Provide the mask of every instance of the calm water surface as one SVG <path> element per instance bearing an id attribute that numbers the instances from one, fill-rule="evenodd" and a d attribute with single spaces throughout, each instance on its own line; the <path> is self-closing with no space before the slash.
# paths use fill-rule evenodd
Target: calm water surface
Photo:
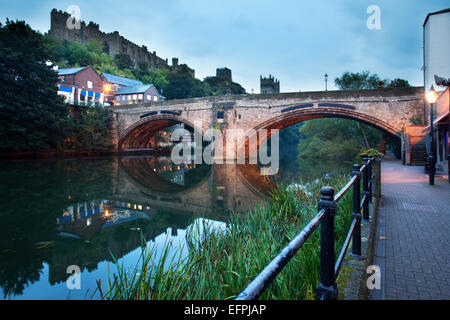
<path id="1" fill-rule="evenodd" d="M 244 213 L 257 202 L 262 204 L 277 183 L 294 184 L 304 179 L 315 178 L 339 168 L 344 164 L 333 165 L 312 161 L 301 161 L 285 157 L 281 159 L 279 174 L 269 179 L 262 177 L 256 165 L 195 165 L 190 163 L 174 165 L 169 158 L 135 157 L 103 159 L 51 160 L 33 161 L 0 161 L 0 299 L 88 299 L 93 297 L 97 279 L 102 281 L 102 287 L 106 290 L 108 275 L 116 271 L 113 256 L 126 267 L 131 268 L 138 262 L 142 244 L 150 245 L 158 250 L 171 240 L 170 256 L 187 255 L 186 230 L 197 221 L 206 220 L 220 227 L 226 223 L 231 211 Z M 81 271 L 79 284 L 82 288 L 69 290 L 68 286 L 78 284 L 73 280 L 67 280 L 73 271 L 68 273 L 68 266 L 78 266 Z"/>

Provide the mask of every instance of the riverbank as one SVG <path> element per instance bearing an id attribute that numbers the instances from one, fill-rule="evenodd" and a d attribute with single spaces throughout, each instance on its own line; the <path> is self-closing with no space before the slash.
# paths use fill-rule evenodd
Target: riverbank
<path id="1" fill-rule="evenodd" d="M 264 205 L 257 206 L 246 214 L 231 214 L 226 229 L 217 229 L 204 225 L 187 232 L 188 248 L 182 248 L 189 251 L 186 258 L 175 261 L 167 261 L 167 250 L 157 253 L 151 245 L 144 247 L 140 264 L 134 270 L 124 270 L 118 264 L 117 271 L 110 279 L 107 290 L 103 285 L 98 288 L 102 299 L 127 300 L 131 299 L 170 300 L 190 299 L 195 300 L 225 300 L 235 298 L 284 247 L 317 213 L 317 204 L 320 188 L 326 185 L 331 186 L 338 190 L 347 183 L 349 176 L 336 176 L 330 179 L 318 179 L 309 183 L 308 188 L 287 189 L 281 186 L 273 192 L 270 201 Z M 303 300 L 313 299 L 319 278 L 320 262 L 320 233 L 316 231 L 309 239 L 262 295 L 261 299 Z M 352 200 L 350 191 L 340 203 L 339 210 L 335 220 L 336 230 L 336 247 L 341 247 L 344 241 L 351 222 Z M 162 259 L 154 264 L 156 255 L 161 255 Z"/>
<path id="2" fill-rule="evenodd" d="M 172 149 L 137 149 L 133 150 L 109 150 L 87 151 L 52 151 L 20 152 L 0 153 L 0 160 L 25 160 L 48 159 L 80 158 L 89 158 L 104 157 L 115 156 L 138 155 L 158 156 L 165 155 L 170 155 Z"/>

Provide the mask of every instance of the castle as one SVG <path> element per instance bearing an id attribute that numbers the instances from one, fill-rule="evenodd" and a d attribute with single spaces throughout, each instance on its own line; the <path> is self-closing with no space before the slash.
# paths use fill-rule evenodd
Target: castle
<path id="1" fill-rule="evenodd" d="M 166 68 L 176 72 L 179 68 L 177 57 L 172 59 L 172 67 L 168 63 L 168 59 L 164 59 L 156 55 L 156 51 L 150 52 L 145 45 L 139 46 L 120 35 L 118 31 L 107 33 L 100 31 L 99 25 L 93 22 L 86 23 L 79 20 L 79 28 L 68 28 L 67 24 L 70 19 L 74 19 L 69 13 L 53 9 L 51 12 L 51 26 L 47 36 L 63 40 L 74 41 L 82 43 L 86 43 L 92 40 L 98 41 L 104 45 L 105 53 L 112 57 L 119 53 L 123 53 L 129 55 L 136 67 L 141 62 L 145 62 L 151 68 L 159 69 Z M 195 69 L 188 68 L 191 75 L 195 78 Z"/>
<path id="2" fill-rule="evenodd" d="M 264 78 L 260 75 L 260 93 L 263 94 L 280 93 L 280 84 L 279 80 L 276 79 L 270 75 L 269 74 L 269 78 Z"/>

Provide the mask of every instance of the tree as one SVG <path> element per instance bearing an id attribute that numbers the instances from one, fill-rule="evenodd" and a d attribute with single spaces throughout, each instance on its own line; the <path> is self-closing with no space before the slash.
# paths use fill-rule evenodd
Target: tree
<path id="1" fill-rule="evenodd" d="M 372 74 L 368 71 L 363 71 L 360 73 L 353 73 L 347 72 L 343 73 L 341 77 L 335 78 L 334 82 L 339 89 L 344 90 L 355 90 L 370 89 L 374 89 L 378 88 L 378 85 L 381 80 L 377 74 Z"/>
<path id="2" fill-rule="evenodd" d="M 390 88 L 404 88 L 411 87 L 408 81 L 403 79 L 397 78 L 393 80 L 385 87 Z"/>
<path id="3" fill-rule="evenodd" d="M 114 62 L 117 66 L 118 68 L 123 69 L 133 69 L 134 65 L 132 60 L 131 60 L 130 56 L 124 53 L 119 53 L 115 55 L 114 56 Z"/>
<path id="4" fill-rule="evenodd" d="M 214 95 L 224 95 L 228 93 L 228 92 L 232 94 L 243 94 L 246 92 L 245 90 L 240 84 L 233 82 L 228 81 L 228 80 L 216 77 L 206 77 L 203 82 L 207 83 L 210 87 L 213 92 Z"/>
<path id="5" fill-rule="evenodd" d="M 40 150 L 57 147 L 64 138 L 64 127 L 68 112 L 62 98 L 58 96 L 56 84 L 58 79 L 57 75 L 47 63 L 52 57 L 45 44 L 42 35 L 34 31 L 23 21 L 12 22 L 7 19 L 5 26 L 0 24 L 0 138 L 1 144 L 0 149 L 4 151 L 29 150 Z"/>

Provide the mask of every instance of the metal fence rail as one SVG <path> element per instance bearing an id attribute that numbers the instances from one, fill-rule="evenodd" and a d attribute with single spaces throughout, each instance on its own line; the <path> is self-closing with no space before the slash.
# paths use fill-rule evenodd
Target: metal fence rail
<path id="1" fill-rule="evenodd" d="M 368 221 L 370 216 L 369 209 L 369 204 L 372 200 L 372 168 L 376 157 L 364 157 L 362 168 L 358 164 L 353 165 L 352 177 L 346 185 L 335 195 L 334 189 L 330 187 L 323 187 L 320 192 L 321 196 L 318 206 L 318 214 L 302 230 L 262 271 L 236 298 L 236 300 L 252 300 L 257 299 L 302 246 L 318 226 L 321 225 L 320 264 L 320 280 L 316 290 L 316 300 L 337 300 L 338 292 L 336 281 L 346 253 L 352 241 L 352 251 L 351 256 L 357 259 L 364 259 L 361 253 L 361 220 Z M 335 236 L 334 219 L 337 212 L 337 202 L 351 189 L 353 189 L 353 205 L 352 222 L 342 248 L 335 262 L 334 234 Z M 361 175 L 362 181 L 363 196 L 361 201 Z"/>

